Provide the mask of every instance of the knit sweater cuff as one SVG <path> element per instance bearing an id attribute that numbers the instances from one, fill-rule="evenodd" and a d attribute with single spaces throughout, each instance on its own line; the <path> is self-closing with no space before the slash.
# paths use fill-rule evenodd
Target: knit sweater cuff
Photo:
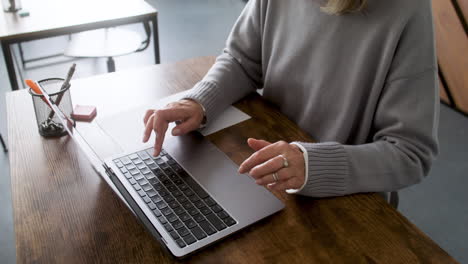
<path id="1" fill-rule="evenodd" d="M 307 182 L 302 190 L 297 193 L 297 194 L 315 197 L 320 197 L 341 196 L 346 194 L 346 190 L 349 170 L 348 167 L 348 159 L 347 154 L 344 148 L 341 144 L 335 142 L 319 143 L 305 143 L 301 142 L 300 144 L 307 150 L 308 158 L 308 177 Z"/>
<path id="2" fill-rule="evenodd" d="M 184 97 L 184 99 L 191 99 L 199 103 L 204 107 L 206 116 L 207 124 L 216 116 L 216 114 L 220 112 L 218 101 L 218 96 L 220 92 L 220 89 L 217 89 L 216 84 L 211 82 L 201 81 L 196 84 Z"/>

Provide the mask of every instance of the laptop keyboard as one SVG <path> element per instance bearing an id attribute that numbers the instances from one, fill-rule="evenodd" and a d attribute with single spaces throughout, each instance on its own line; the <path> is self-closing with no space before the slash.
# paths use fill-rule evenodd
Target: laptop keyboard
<path id="1" fill-rule="evenodd" d="M 151 148 L 144 151 L 142 151 L 114 160 L 115 165 L 117 166 L 152 211 L 158 220 L 164 227 L 177 244 L 182 248 L 205 238 L 237 223 L 236 222 L 171 156 L 163 149 L 158 157 L 152 157 L 153 148 Z"/>

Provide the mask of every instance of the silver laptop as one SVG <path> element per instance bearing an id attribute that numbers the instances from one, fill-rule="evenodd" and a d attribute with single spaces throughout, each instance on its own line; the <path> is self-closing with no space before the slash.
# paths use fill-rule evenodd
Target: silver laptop
<path id="1" fill-rule="evenodd" d="M 175 257 L 184 257 L 213 243 L 284 208 L 284 204 L 263 187 L 256 185 L 253 179 L 237 172 L 237 166 L 223 153 L 201 135 L 195 132 L 184 136 L 174 137 L 170 136 L 166 137 L 161 155 L 157 157 L 152 157 L 153 149 L 139 149 L 126 153 L 121 153 L 101 160 L 92 148 L 73 126 L 71 119 L 59 109 L 41 87 L 45 96 L 61 123 L 78 145 L 89 149 L 101 165 L 107 175 L 102 175 L 154 237 Z"/>

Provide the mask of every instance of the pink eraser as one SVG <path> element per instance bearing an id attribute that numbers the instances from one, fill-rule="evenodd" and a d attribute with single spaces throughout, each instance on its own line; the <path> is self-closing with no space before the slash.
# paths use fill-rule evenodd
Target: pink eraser
<path id="1" fill-rule="evenodd" d="M 73 112 L 71 116 L 74 120 L 78 121 L 82 121 L 91 122 L 97 114 L 97 110 L 95 106 L 77 105 L 76 105 L 73 110 Z"/>

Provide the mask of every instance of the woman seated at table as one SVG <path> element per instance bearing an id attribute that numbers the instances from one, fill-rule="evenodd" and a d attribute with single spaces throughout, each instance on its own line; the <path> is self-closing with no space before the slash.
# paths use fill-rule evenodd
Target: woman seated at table
<path id="1" fill-rule="evenodd" d="M 181 135 L 200 128 L 204 122 L 210 123 L 223 109 L 257 89 L 263 89 L 263 98 L 273 103 L 288 117 L 320 143 L 294 142 L 269 142 L 259 139 L 249 139 L 248 144 L 256 152 L 241 164 L 238 172 L 247 173 L 256 179 L 256 183 L 272 189 L 316 197 L 340 196 L 360 192 L 391 192 L 419 182 L 427 174 L 438 151 L 437 135 L 439 103 L 431 5 L 430 0 L 302 0 L 294 1 L 272 0 L 250 0 L 240 15 L 227 41 L 227 46 L 202 81 L 196 84 L 186 98 L 158 110 L 148 110 L 144 118 L 146 125 L 143 141 L 147 141 L 154 129 L 156 133 L 155 155 L 159 154 L 169 122 L 180 121 L 172 131 L 172 135 Z"/>

